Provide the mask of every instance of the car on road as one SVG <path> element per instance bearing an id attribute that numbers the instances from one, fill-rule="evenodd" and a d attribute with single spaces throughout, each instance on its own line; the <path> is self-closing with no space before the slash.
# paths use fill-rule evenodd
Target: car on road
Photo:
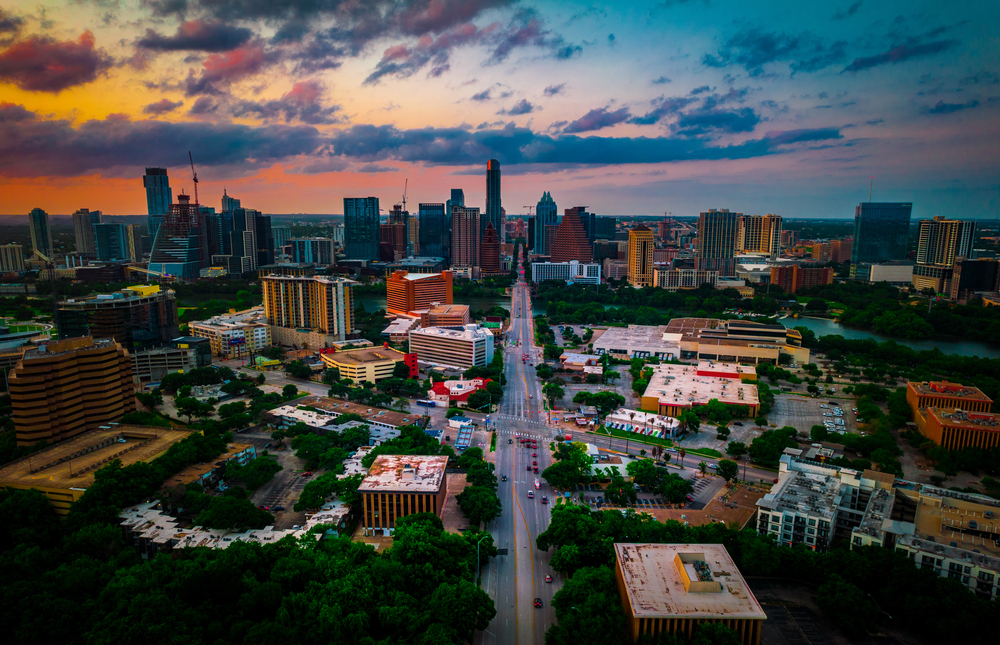
<path id="1" fill-rule="evenodd" d="M 276 505 L 278 506 L 274 506 L 273 509 L 275 511 L 284 511 L 285 509 L 285 507 L 281 505 Z"/>
<path id="2" fill-rule="evenodd" d="M 537 466 L 537 461 L 532 461 L 532 465 L 535 466 Z"/>
<path id="3" fill-rule="evenodd" d="M 541 501 L 542 504 L 548 504 L 548 500 L 546 495 L 545 497 L 543 494 Z"/>
<path id="4" fill-rule="evenodd" d="M 314 473 L 306 471 L 308 472 L 303 472 L 301 476 L 304 477 L 310 477 Z"/>
<path id="5" fill-rule="evenodd" d="M 533 499 L 534 497 L 534 492 L 530 490 L 527 492 L 527 496 L 529 499 Z"/>
<path id="6" fill-rule="evenodd" d="M 543 607 L 543 603 L 541 599 L 536 597 L 534 600 L 534 607 L 539 608 Z"/>
<path id="7" fill-rule="evenodd" d="M 553 577 L 549 574 L 548 573 L 545 577 L 545 582 L 550 583 L 553 581 Z"/>
<path id="8" fill-rule="evenodd" d="M 501 480 L 502 482 L 506 482 L 507 480 L 507 479 L 506 475 L 502 475 Z"/>
<path id="9" fill-rule="evenodd" d="M 715 463 L 707 465 L 709 466 L 707 467 L 712 470 L 716 470 L 717 468 L 717 464 L 713 464 Z"/>
<path id="10" fill-rule="evenodd" d="M 513 442 L 513 440 L 509 438 L 508 441 L 509 444 L 512 444 Z"/>
<path id="11" fill-rule="evenodd" d="M 527 465 L 526 468 L 527 471 L 531 471 L 531 468 L 533 468 L 529 465 Z"/>
<path id="12" fill-rule="evenodd" d="M 533 468 L 533 472 L 534 474 L 538 474 L 538 467 L 536 466 L 534 467 Z"/>
<path id="13" fill-rule="evenodd" d="M 532 456 L 533 457 L 537 457 L 537 453 L 534 453 L 533 451 Z"/>
<path id="14" fill-rule="evenodd" d="M 259 505 L 258 508 L 264 510 L 269 510 L 269 507 L 265 505 Z"/>

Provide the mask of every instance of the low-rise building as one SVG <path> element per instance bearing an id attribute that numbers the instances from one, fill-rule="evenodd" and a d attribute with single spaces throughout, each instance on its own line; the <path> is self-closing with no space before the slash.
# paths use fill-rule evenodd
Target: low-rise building
<path id="1" fill-rule="evenodd" d="M 425 420 L 422 416 L 378 408 L 327 397 L 312 396 L 300 400 L 294 405 L 288 405 L 277 408 L 268 413 L 280 429 L 290 427 L 300 420 L 316 430 L 337 431 L 343 428 L 335 426 L 332 421 L 344 414 L 357 414 L 374 430 L 394 430 L 407 425 L 424 426 Z"/>
<path id="2" fill-rule="evenodd" d="M 263 306 L 257 306 L 246 310 L 215 316 L 203 321 L 188 322 L 188 330 L 191 335 L 209 339 L 212 354 L 222 360 L 245 357 L 254 354 L 259 354 L 272 345 L 271 332 Z"/>
<path id="3" fill-rule="evenodd" d="M 427 391 L 428 399 L 448 405 L 453 404 L 460 407 L 466 403 L 469 395 L 478 390 L 486 389 L 487 385 L 492 379 L 477 378 L 469 380 L 450 380 L 434 383 L 431 389 Z"/>
<path id="4" fill-rule="evenodd" d="M 750 382 L 757 380 L 755 369 L 749 366 L 703 361 L 696 365 L 661 364 L 653 366 L 653 373 L 641 398 L 641 409 L 663 415 L 677 417 L 685 410 L 708 404 L 713 398 L 727 405 L 746 406 L 749 417 L 756 416 L 759 404 L 757 387 Z"/>
<path id="5" fill-rule="evenodd" d="M 630 325 L 626 328 L 618 327 L 610 327 L 593 341 L 593 351 L 597 355 L 609 354 L 617 358 L 645 358 L 652 357 L 669 360 L 680 358 L 680 334 L 669 332 L 666 326 Z"/>
<path id="6" fill-rule="evenodd" d="M 172 340 L 169 347 L 137 352 L 130 355 L 133 377 L 141 383 L 147 383 L 160 380 L 169 373 L 185 372 L 195 369 L 211 365 L 212 359 L 210 343 L 208 339 L 196 337 L 180 337 Z"/>
<path id="7" fill-rule="evenodd" d="M 976 447 L 987 451 L 1000 446 L 1000 415 L 986 412 L 970 412 L 962 409 L 930 407 L 917 410 L 914 416 L 919 431 L 927 438 L 939 445 L 950 450 L 960 450 L 967 447 Z"/>
<path id="8" fill-rule="evenodd" d="M 409 336 L 409 348 L 411 352 L 416 353 L 421 361 L 431 364 L 462 368 L 487 365 L 492 361 L 494 353 L 494 335 L 487 329 L 473 323 L 462 327 L 431 327 L 411 330 Z"/>
<path id="9" fill-rule="evenodd" d="M 558 280 L 582 284 L 601 284 L 601 264 L 582 263 L 576 260 L 565 262 L 531 263 L 531 280 L 537 284 L 547 280 Z"/>
<path id="10" fill-rule="evenodd" d="M 656 268 L 654 272 L 654 286 L 671 291 L 700 288 L 703 284 L 709 284 L 714 288 L 718 286 L 719 272 L 715 271 L 692 269 L 675 269 L 665 266 Z"/>
<path id="11" fill-rule="evenodd" d="M 809 362 L 810 353 L 808 348 L 802 346 L 802 336 L 798 330 L 775 324 L 766 324 L 742 320 L 728 320 L 693 318 L 673 318 L 667 326 L 666 333 L 677 334 L 681 360 L 706 360 L 754 364 L 762 362 L 778 364 L 780 354 L 788 354 L 797 364 L 805 364 Z"/>
<path id="12" fill-rule="evenodd" d="M 446 470 L 448 458 L 444 456 L 380 455 L 374 461 L 358 489 L 362 507 L 362 525 L 366 535 L 383 534 L 391 535 L 398 519 L 414 513 L 429 512 L 441 516 L 448 493 Z"/>
<path id="13" fill-rule="evenodd" d="M 666 633 L 690 640 L 701 623 L 717 623 L 733 630 L 744 645 L 759 645 L 763 622 L 767 617 L 724 546 L 720 544 L 637 544 L 619 543 L 614 545 L 616 558 L 615 577 L 626 618 L 626 635 L 632 643 L 645 636 L 655 639 Z"/>
<path id="14" fill-rule="evenodd" d="M 597 355 L 572 353 L 566 352 L 559 357 L 560 364 L 564 368 L 576 371 L 584 371 L 585 367 L 598 365 L 601 357 Z"/>
<path id="15" fill-rule="evenodd" d="M 225 479 L 227 467 L 231 465 L 245 466 L 257 457 L 256 448 L 251 444 L 234 443 L 227 445 L 226 451 L 210 462 L 193 464 L 170 477 L 164 482 L 164 486 L 184 486 L 194 483 L 199 483 L 206 492 L 212 489 Z"/>
<path id="16" fill-rule="evenodd" d="M 470 306 L 466 305 L 432 303 L 430 307 L 423 309 L 419 309 L 408 312 L 408 315 L 420 318 L 420 327 L 434 327 L 463 326 L 471 322 Z"/>
<path id="17" fill-rule="evenodd" d="M 624 408 L 618 408 L 607 416 L 604 420 L 604 425 L 611 428 L 655 437 L 672 439 L 677 437 L 680 423 L 677 418 L 644 411 Z"/>
<path id="18" fill-rule="evenodd" d="M 393 319 L 387 327 L 382 330 L 382 336 L 395 343 L 401 343 L 408 340 L 410 331 L 421 327 L 421 320 L 416 317 L 404 316 L 400 315 Z"/>
<path id="19" fill-rule="evenodd" d="M 927 381 L 923 382 L 907 382 L 906 399 L 915 414 L 922 408 L 932 407 L 945 408 L 955 408 L 972 412 L 990 412 L 993 402 L 989 397 L 976 387 L 943 381 Z"/>
<path id="20" fill-rule="evenodd" d="M 344 350 L 321 354 L 321 359 L 326 368 L 338 369 L 342 378 L 350 378 L 356 383 L 367 381 L 374 383 L 384 379 L 393 377 L 396 364 L 403 363 L 409 368 L 409 378 L 415 378 L 418 372 L 417 365 L 417 355 L 405 353 L 387 346 L 376 348 L 367 348 Z"/>

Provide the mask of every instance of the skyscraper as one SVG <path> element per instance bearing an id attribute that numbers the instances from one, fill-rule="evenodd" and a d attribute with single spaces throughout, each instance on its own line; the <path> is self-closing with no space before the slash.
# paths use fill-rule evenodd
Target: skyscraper
<path id="1" fill-rule="evenodd" d="M 346 257 L 350 259 L 379 260 L 379 201 L 377 197 L 367 197 L 365 198 L 344 198 L 345 230 L 345 245 Z"/>
<path id="2" fill-rule="evenodd" d="M 550 193 L 546 191 L 536 206 L 534 248 L 536 253 L 541 254 L 547 254 L 548 245 L 546 225 L 557 224 L 558 216 L 557 206 Z"/>
<path id="3" fill-rule="evenodd" d="M 653 232 L 643 224 L 629 230 L 628 249 L 628 281 L 632 286 L 643 287 L 653 285 L 653 259 L 654 239 Z"/>
<path id="4" fill-rule="evenodd" d="M 932 288 L 936 293 L 951 293 L 951 286 L 955 265 L 963 259 L 971 256 L 976 226 L 974 221 L 953 220 L 938 215 L 931 220 L 919 220 L 918 243 L 912 283 L 918 289 Z"/>
<path id="5" fill-rule="evenodd" d="M 718 271 L 720 276 L 735 276 L 735 256 L 738 233 L 740 213 L 732 213 L 727 209 L 710 209 L 709 211 L 700 213 L 698 228 L 698 246 L 696 260 L 696 269 L 706 271 Z"/>
<path id="6" fill-rule="evenodd" d="M 257 257 L 256 262 L 257 266 L 262 266 L 275 263 L 275 245 L 272 230 L 271 215 L 263 215 L 258 211 L 254 211 L 255 215 L 254 223 L 255 229 L 256 253 Z"/>
<path id="7" fill-rule="evenodd" d="M 128 260 L 134 262 L 140 262 L 143 258 L 145 248 L 143 242 L 143 237 L 144 229 L 141 225 L 135 224 L 126 225 L 126 241 Z"/>
<path id="8" fill-rule="evenodd" d="M 342 278 L 330 278 L 323 276 L 287 276 L 271 275 L 262 278 L 263 302 L 268 324 L 278 327 L 300 330 L 310 329 L 329 335 L 334 335 L 341 342 L 354 331 L 354 303 L 352 289 L 356 282 Z M 272 335 L 280 338 L 280 330 L 272 329 Z"/>
<path id="9" fill-rule="evenodd" d="M 128 242 L 125 225 L 120 223 L 101 223 L 93 226 L 95 252 L 99 261 L 129 261 Z"/>
<path id="10" fill-rule="evenodd" d="M 408 227 L 408 212 L 403 210 L 401 204 L 395 204 L 389 214 L 387 224 L 379 224 L 379 242 L 383 249 L 387 244 L 391 250 L 389 257 L 383 258 L 392 261 L 407 257 L 409 244 Z"/>
<path id="11" fill-rule="evenodd" d="M 240 207 L 241 203 L 239 199 L 228 196 L 226 189 L 224 189 L 224 194 L 221 201 L 221 211 L 223 212 L 232 211 Z"/>
<path id="12" fill-rule="evenodd" d="M 47 212 L 39 208 L 34 208 L 29 214 L 29 225 L 33 254 L 41 253 L 50 259 L 54 261 L 53 256 L 52 239 L 48 216 Z"/>
<path id="13" fill-rule="evenodd" d="M 422 255 L 420 240 L 420 226 L 418 214 L 416 215 L 409 215 L 407 219 L 407 238 L 408 242 L 407 255 L 412 257 Z"/>
<path id="14" fill-rule="evenodd" d="M 487 222 L 485 231 L 480 244 L 480 264 L 481 274 L 495 274 L 500 272 L 500 244 L 499 237 L 491 222 Z"/>
<path id="15" fill-rule="evenodd" d="M 545 247 L 544 249 L 536 249 L 536 253 L 551 256 L 553 247 L 556 240 L 559 224 L 555 223 L 545 224 L 545 231 L 544 235 Z"/>
<path id="16" fill-rule="evenodd" d="M 151 239 L 155 240 L 159 226 L 170 209 L 172 203 L 172 195 L 166 168 L 146 168 L 146 173 L 143 178 L 143 183 L 146 191 L 148 216 L 147 221 L 147 228 Z"/>
<path id="17" fill-rule="evenodd" d="M 333 241 L 329 238 L 321 238 L 313 237 L 311 238 L 294 238 L 288 241 L 292 251 L 291 256 L 293 263 L 310 263 L 320 265 L 329 265 L 334 263 Z"/>
<path id="18" fill-rule="evenodd" d="M 479 266 L 480 212 L 478 208 L 468 208 L 460 206 L 453 206 L 452 213 L 452 225 L 453 229 L 452 242 L 452 253 L 451 264 L 456 267 L 472 267 Z"/>
<path id="19" fill-rule="evenodd" d="M 465 206 L 464 199 L 464 191 L 461 189 L 451 189 L 451 198 L 446 200 L 445 209 L 445 233 L 443 242 L 444 248 L 444 252 L 443 257 L 451 259 L 452 254 L 452 240 L 453 236 L 452 215 L 452 210 L 453 206 Z"/>
<path id="20" fill-rule="evenodd" d="M 857 270 L 860 264 L 870 264 L 904 260 L 907 255 L 908 231 L 912 207 L 912 203 L 886 203 L 864 202 L 856 206 L 854 238 L 851 261 L 851 278 L 857 277 Z"/>
<path id="21" fill-rule="evenodd" d="M 742 253 L 760 253 L 768 255 L 772 259 L 776 259 L 781 247 L 782 229 L 782 217 L 771 214 L 765 215 L 744 215 L 740 217 L 737 245 L 737 252 Z"/>
<path id="22" fill-rule="evenodd" d="M 150 257 L 149 270 L 185 280 L 191 280 L 199 278 L 202 264 L 202 239 L 197 205 L 191 203 L 188 195 L 180 194 L 177 204 L 172 204 L 157 231 Z"/>
<path id="23" fill-rule="evenodd" d="M 94 225 L 101 223 L 101 211 L 91 211 L 85 208 L 77 210 L 73 215 L 76 253 L 95 254 L 96 250 L 94 234 Z"/>
<path id="24" fill-rule="evenodd" d="M 7 244 L 0 246 L 0 271 L 5 272 L 19 272 L 24 270 L 25 266 L 23 252 L 23 247 L 19 244 Z"/>
<path id="25" fill-rule="evenodd" d="M 481 232 L 485 232 L 487 222 L 491 222 L 498 234 L 501 244 L 505 241 L 503 214 L 501 200 L 501 171 L 499 161 L 492 159 L 487 163 L 486 190 L 486 206 L 485 217 L 481 219 L 480 227 Z"/>
<path id="26" fill-rule="evenodd" d="M 579 207 L 566 209 L 562 221 L 558 226 L 555 238 L 551 247 L 551 262 L 555 263 L 568 262 L 575 260 L 581 263 L 590 263 L 592 259 L 592 248 L 588 240 L 583 224 L 579 215 Z"/>
<path id="27" fill-rule="evenodd" d="M 273 224 L 271 229 L 273 242 L 276 249 L 286 245 L 291 238 L 291 228 L 287 226 L 273 226 Z"/>
<path id="28" fill-rule="evenodd" d="M 419 251 L 421 255 L 432 257 L 445 257 L 445 241 L 446 227 L 445 204 L 439 203 L 420 203 L 418 207 L 419 227 Z"/>

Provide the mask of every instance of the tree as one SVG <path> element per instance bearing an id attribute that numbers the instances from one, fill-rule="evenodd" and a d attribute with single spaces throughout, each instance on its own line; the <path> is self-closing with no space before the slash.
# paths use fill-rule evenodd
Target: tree
<path id="1" fill-rule="evenodd" d="M 227 530 L 246 528 L 261 529 L 274 523 L 274 516 L 270 513 L 256 507 L 248 500 L 231 497 L 217 497 L 211 499 L 207 509 L 201 512 L 195 520 L 195 524 L 209 528 Z"/>
<path id="2" fill-rule="evenodd" d="M 466 401 L 467 407 L 472 410 L 484 410 L 489 411 L 490 406 L 493 404 L 493 399 L 487 391 L 483 390 L 476 390 L 469 395 Z"/>
<path id="3" fill-rule="evenodd" d="M 622 506 L 632 504 L 634 504 L 637 498 L 637 494 L 634 486 L 625 480 L 618 470 L 614 468 L 608 468 L 610 475 L 610 482 L 605 490 L 605 495 L 611 503 Z"/>
<path id="4" fill-rule="evenodd" d="M 404 412 L 409 410 L 410 406 L 410 401 L 405 398 L 399 398 L 394 402 L 393 407 L 399 410 Z"/>
<path id="5" fill-rule="evenodd" d="M 329 368 L 324 371 L 322 379 L 322 382 L 327 385 L 332 385 L 340 381 L 341 377 L 339 369 L 335 367 Z"/>
<path id="6" fill-rule="evenodd" d="M 256 380 L 258 384 L 258 385 L 262 385 L 265 383 L 266 379 L 265 375 L 262 371 L 257 377 Z"/>
<path id="7" fill-rule="evenodd" d="M 739 466 L 735 461 L 729 460 L 720 460 L 717 465 L 716 473 L 728 483 L 737 477 L 739 473 Z"/>
<path id="8" fill-rule="evenodd" d="M 555 400 L 560 399 L 564 396 L 565 392 L 563 388 L 559 385 L 554 383 L 547 383 L 543 388 L 543 393 L 548 399 L 550 406 L 555 406 Z"/>
<path id="9" fill-rule="evenodd" d="M 286 364 L 285 368 L 285 372 L 294 378 L 306 380 L 310 378 L 313 372 L 310 367 L 300 360 L 293 360 Z"/>
<path id="10" fill-rule="evenodd" d="M 273 457 L 261 456 L 242 466 L 238 464 L 227 465 L 225 475 L 226 479 L 242 482 L 250 490 L 255 490 L 271 480 L 276 473 L 282 470 L 282 466 L 277 463 Z"/>
<path id="11" fill-rule="evenodd" d="M 15 311 L 14 316 L 15 321 L 28 321 L 33 319 L 35 315 L 33 309 L 24 305 L 19 305 Z"/>
<path id="12" fill-rule="evenodd" d="M 283 398 L 288 399 L 294 398 L 298 393 L 297 387 L 293 384 L 286 384 L 282 390 L 282 394 Z"/>
<path id="13" fill-rule="evenodd" d="M 271 346 L 264 351 L 264 355 L 268 358 L 274 360 L 283 360 L 285 356 L 285 351 L 283 347 L 277 346 Z"/>
<path id="14" fill-rule="evenodd" d="M 823 442 L 828 440 L 829 436 L 829 430 L 823 425 L 818 424 L 812 426 L 810 430 L 810 437 L 813 442 Z"/>
<path id="15" fill-rule="evenodd" d="M 581 568 L 569 578 L 553 598 L 552 605 L 555 609 L 557 621 L 546 632 L 545 645 L 625 645 L 627 632 L 624 612 L 616 591 L 613 568 L 606 566 Z M 556 555 L 561 556 L 563 550 L 572 547 L 560 547 Z"/>
<path id="16" fill-rule="evenodd" d="M 410 366 L 403 362 L 404 361 L 400 361 L 394 364 L 392 375 L 395 378 L 406 379 L 410 378 Z"/>
<path id="17" fill-rule="evenodd" d="M 755 462 L 766 464 L 776 464 L 785 448 L 799 446 L 796 440 L 797 430 L 789 425 L 780 429 L 765 431 L 762 435 L 753 439 L 748 450 L 751 457 Z"/>
<path id="18" fill-rule="evenodd" d="M 746 454 L 748 450 L 744 442 L 730 442 L 726 448 L 726 453 L 735 458 L 739 458 Z"/>
<path id="19" fill-rule="evenodd" d="M 613 383 L 618 380 L 620 380 L 621 376 L 619 372 L 613 370 L 609 371 L 604 371 L 603 376 L 604 382 L 609 384 Z"/>
<path id="20" fill-rule="evenodd" d="M 699 625 L 689 645 L 742 645 L 743 639 L 732 629 L 722 624 L 705 622 Z"/>
<path id="21" fill-rule="evenodd" d="M 707 468 L 708 464 L 706 462 L 702 461 L 698 463 L 697 467 L 703 477 L 707 474 Z"/>
<path id="22" fill-rule="evenodd" d="M 670 473 L 662 479 L 658 491 L 669 503 L 680 503 L 685 501 L 687 495 L 691 494 L 694 489 L 691 481 L 675 473 Z"/>
<path id="23" fill-rule="evenodd" d="M 833 573 L 826 582 L 819 587 L 816 594 L 816 603 L 832 622 L 838 625 L 849 634 L 856 636 L 863 636 L 868 629 L 874 625 L 879 614 L 879 610 L 860 587 L 844 579 L 840 574 Z"/>
<path id="24" fill-rule="evenodd" d="M 157 407 L 161 406 L 163 403 L 163 397 L 158 387 L 150 392 L 137 394 L 136 397 L 142 405 L 151 411 L 155 411 Z"/>
<path id="25" fill-rule="evenodd" d="M 680 465 L 682 469 L 683 467 L 683 462 L 686 455 L 687 454 L 685 449 L 683 448 L 679 448 L 678 450 L 678 454 L 680 461 Z"/>
<path id="26" fill-rule="evenodd" d="M 541 476 L 549 485 L 556 489 L 565 491 L 570 490 L 580 482 L 582 474 L 579 468 L 573 462 L 566 460 L 558 461 L 542 471 Z"/>
<path id="27" fill-rule="evenodd" d="M 481 522 L 486 523 L 499 516 L 502 510 L 502 505 L 495 491 L 485 486 L 478 486 L 472 485 L 465 488 L 456 498 L 460 508 L 473 526 L 478 526 Z"/>
<path id="28" fill-rule="evenodd" d="M 680 429 L 687 433 L 696 433 L 700 432 L 701 423 L 701 419 L 695 412 L 690 409 L 686 409 L 678 416 Z"/>

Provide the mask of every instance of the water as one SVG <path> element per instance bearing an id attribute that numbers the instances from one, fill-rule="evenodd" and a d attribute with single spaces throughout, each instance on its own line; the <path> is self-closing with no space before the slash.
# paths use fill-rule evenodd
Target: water
<path id="1" fill-rule="evenodd" d="M 825 335 L 840 335 L 848 339 L 866 339 L 870 338 L 880 341 L 892 340 L 899 344 L 918 350 L 931 350 L 936 348 L 947 354 L 954 354 L 968 356 L 976 356 L 986 358 L 1000 358 L 1000 347 L 974 341 L 940 340 L 918 340 L 902 339 L 891 337 L 865 330 L 852 328 L 843 326 L 831 319 L 805 317 L 795 318 L 787 317 L 778 321 L 787 327 L 803 326 L 813 331 L 817 337 Z"/>

